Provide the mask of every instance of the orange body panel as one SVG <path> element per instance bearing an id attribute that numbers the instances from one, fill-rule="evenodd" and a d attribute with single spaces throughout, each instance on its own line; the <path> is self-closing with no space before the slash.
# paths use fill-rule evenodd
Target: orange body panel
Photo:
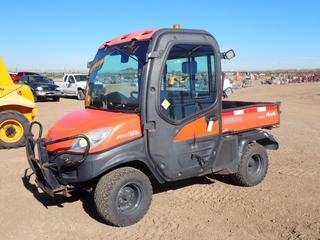
<path id="1" fill-rule="evenodd" d="M 63 138 L 80 134 L 84 134 L 90 131 L 102 128 L 112 128 L 111 132 L 107 138 L 100 144 L 94 148 L 90 149 L 90 153 L 106 150 L 110 148 L 138 138 L 142 136 L 140 118 L 138 114 L 120 113 L 99 110 L 85 109 L 67 115 L 54 124 L 48 132 L 46 138 L 47 141 Z M 226 111 L 222 112 L 222 133 L 233 132 L 238 132 L 258 128 L 277 125 L 280 121 L 279 114 L 279 109 L 277 104 L 273 105 L 238 108 L 234 110 Z M 212 128 L 208 128 L 208 124 L 204 116 L 184 126 L 175 136 L 173 141 L 178 141 L 185 140 L 219 134 L 219 121 L 214 121 Z M 63 142 L 47 146 L 49 151 L 64 150 L 69 149 L 74 140 Z"/>
<path id="2" fill-rule="evenodd" d="M 54 140 L 85 133 L 90 131 L 102 128 L 111 128 L 112 130 L 108 137 L 100 144 L 94 148 L 90 149 L 90 153 L 102 151 L 123 143 L 133 140 L 142 136 L 140 118 L 138 114 L 120 113 L 106 111 L 87 109 L 73 112 L 65 116 L 54 124 L 47 133 L 46 140 Z M 72 144 L 74 140 L 64 142 L 48 145 L 48 151 L 63 150 L 68 149 Z"/>
<path id="3" fill-rule="evenodd" d="M 211 130 L 212 131 L 208 131 L 208 125 L 204 116 L 184 126 L 178 133 L 175 137 L 174 140 L 175 141 L 185 140 L 195 138 L 207 136 L 211 135 L 215 135 L 219 133 L 219 123 L 217 120 L 214 124 Z"/>
<path id="4" fill-rule="evenodd" d="M 277 104 L 273 105 L 267 106 L 259 106 L 239 108 L 235 110 L 229 111 L 224 111 L 222 114 L 222 133 L 233 132 L 239 132 L 257 128 L 265 127 L 269 126 L 278 125 L 280 120 L 279 113 L 279 109 Z M 215 121 L 211 131 L 208 131 L 208 124 L 205 119 L 205 117 L 202 117 L 184 126 L 177 134 L 173 140 L 176 141 L 184 140 L 212 135 L 215 135 L 219 133 L 219 121 Z"/>
<path id="5" fill-rule="evenodd" d="M 236 110 L 230 111 L 224 111 L 222 114 L 222 133 L 231 132 L 238 132 L 258 128 L 276 125 L 278 125 L 280 121 L 279 110 L 278 105 L 273 105 L 267 106 L 251 107 L 241 108 Z"/>

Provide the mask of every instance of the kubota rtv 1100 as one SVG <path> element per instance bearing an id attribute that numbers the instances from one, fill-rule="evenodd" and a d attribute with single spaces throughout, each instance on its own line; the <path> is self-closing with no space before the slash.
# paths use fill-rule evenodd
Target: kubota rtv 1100
<path id="1" fill-rule="evenodd" d="M 239 185 L 253 186 L 261 182 L 267 173 L 268 165 L 267 149 L 278 149 L 278 142 L 261 128 L 271 128 L 279 124 L 279 103 L 257 102 L 223 101 L 223 93 L 221 66 L 221 59 L 230 59 L 235 55 L 232 50 L 222 53 L 215 38 L 206 31 L 182 29 L 153 29 L 130 33 L 111 40 L 101 45 L 91 65 L 84 109 L 67 115 L 55 123 L 49 130 L 44 138 L 28 135 L 27 154 L 29 163 L 37 177 L 36 181 L 40 188 L 52 196 L 60 192 L 66 193 L 69 186 L 79 187 L 94 186 L 94 203 L 97 211 L 107 223 L 118 226 L 126 226 L 137 222 L 145 215 L 151 202 L 152 194 L 151 178 L 163 183 L 214 173 L 230 174 Z"/>

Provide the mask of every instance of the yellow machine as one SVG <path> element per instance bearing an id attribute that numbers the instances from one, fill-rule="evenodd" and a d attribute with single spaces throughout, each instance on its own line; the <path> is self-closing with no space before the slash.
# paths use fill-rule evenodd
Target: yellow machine
<path id="1" fill-rule="evenodd" d="M 24 133 L 29 124 L 35 117 L 37 112 L 35 106 L 33 95 L 30 88 L 28 86 L 21 84 L 14 84 L 0 56 L 0 148 L 14 148 L 24 146 L 25 142 L 24 137 Z"/>

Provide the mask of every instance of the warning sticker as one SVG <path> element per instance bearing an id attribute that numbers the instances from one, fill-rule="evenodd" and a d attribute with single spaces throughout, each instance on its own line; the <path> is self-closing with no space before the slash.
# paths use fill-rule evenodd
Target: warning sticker
<path id="1" fill-rule="evenodd" d="M 162 103 L 163 104 L 161 104 L 164 109 L 168 109 L 170 105 L 171 105 L 169 101 L 165 99 Z"/>
<path id="2" fill-rule="evenodd" d="M 209 121 L 207 128 L 207 132 L 212 132 L 214 121 Z"/>

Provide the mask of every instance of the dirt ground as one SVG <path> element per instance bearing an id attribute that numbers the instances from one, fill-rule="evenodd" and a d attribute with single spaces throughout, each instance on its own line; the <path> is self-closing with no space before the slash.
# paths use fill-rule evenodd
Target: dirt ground
<path id="1" fill-rule="evenodd" d="M 69 199 L 63 198 L 51 199 L 35 187 L 33 177 L 29 180 L 23 176 L 28 168 L 24 149 L 10 150 L 0 150 L 0 239 L 129 239 L 270 239 L 320 239 L 320 83 L 273 86 L 263 85 L 236 91 L 232 99 L 263 101 L 282 101 L 281 127 L 271 131 L 281 145 L 279 151 L 269 151 L 270 163 L 269 172 L 263 183 L 255 187 L 247 188 L 231 185 L 225 178 L 217 176 L 202 177 L 167 185 L 166 187 L 157 187 L 150 209 L 146 216 L 138 224 L 124 228 L 106 226 L 95 213 L 92 202 L 92 197 L 89 193 L 81 192 Z M 65 113 L 82 108 L 82 103 L 74 99 L 62 99 L 60 103 L 52 102 L 37 103 L 39 114 L 37 120 L 43 123 L 46 129 Z"/>

